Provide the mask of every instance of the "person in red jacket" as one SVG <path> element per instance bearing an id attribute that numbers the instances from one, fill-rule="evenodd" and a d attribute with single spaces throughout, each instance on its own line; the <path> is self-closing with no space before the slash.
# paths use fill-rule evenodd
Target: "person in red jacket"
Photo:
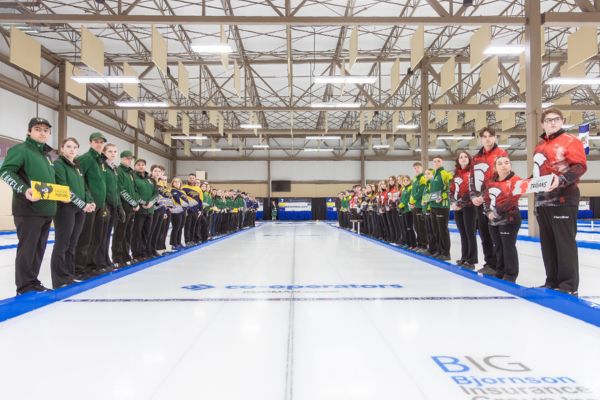
<path id="1" fill-rule="evenodd" d="M 489 229 L 493 241 L 496 258 L 496 277 L 512 282 L 516 281 L 519 271 L 519 263 L 516 245 L 517 235 L 521 225 L 521 218 L 518 203 L 520 195 L 513 195 L 514 188 L 521 179 L 512 171 L 512 167 L 509 157 L 500 156 L 495 160 L 495 176 L 484 184 L 484 209 L 489 222 Z"/>
<path id="2" fill-rule="evenodd" d="M 542 256 L 546 272 L 546 281 L 542 287 L 556 289 L 562 292 L 574 295 L 578 295 L 579 275 L 578 250 L 576 241 L 578 208 L 580 196 L 578 185 L 580 178 L 587 170 L 587 161 L 582 142 L 577 138 L 566 133 L 563 129 L 564 118 L 560 109 L 550 108 L 542 112 L 541 121 L 544 131 L 534 151 L 534 159 L 533 176 L 536 177 L 554 174 L 553 181 L 547 192 L 537 193 L 535 197 L 536 216 L 540 229 L 540 237 Z"/>
<path id="3" fill-rule="evenodd" d="M 396 177 L 392 175 L 393 176 L 389 176 L 387 183 L 387 190 L 386 192 L 388 197 L 387 202 L 386 214 L 385 214 L 387 222 L 389 227 L 390 233 L 390 242 L 397 243 L 399 242 L 400 232 L 397 210 L 397 205 L 399 197 L 399 193 L 397 185 Z"/>
<path id="4" fill-rule="evenodd" d="M 469 188 L 471 199 L 476 208 L 478 223 L 478 227 L 483 249 L 485 263 L 483 268 L 478 271 L 485 274 L 496 275 L 495 261 L 495 257 L 493 245 L 488 226 L 488 221 L 483 208 L 483 194 L 482 187 L 485 183 L 493 178 L 494 172 L 494 165 L 497 158 L 501 156 L 508 156 L 507 152 L 496 145 L 496 134 L 493 128 L 489 127 L 485 127 L 480 130 L 478 134 L 482 144 L 482 148 L 472 158 L 472 165 Z"/>
<path id="5" fill-rule="evenodd" d="M 461 242 L 461 258 L 455 263 L 469 269 L 475 269 L 475 265 L 478 261 L 476 237 L 476 211 L 470 197 L 469 184 L 471 173 L 471 166 L 472 160 L 470 155 L 465 151 L 460 151 L 455 161 L 455 166 L 454 177 L 451 182 L 450 189 L 450 196 L 451 208 L 454 212 L 454 218 L 460 234 Z"/>

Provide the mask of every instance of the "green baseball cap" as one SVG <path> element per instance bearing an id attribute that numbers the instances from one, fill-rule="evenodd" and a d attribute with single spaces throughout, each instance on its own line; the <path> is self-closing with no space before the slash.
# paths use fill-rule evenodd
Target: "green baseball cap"
<path id="1" fill-rule="evenodd" d="M 105 143 L 107 140 L 104 135 L 100 132 L 94 132 L 89 136 L 89 140 L 90 142 L 95 140 L 102 139 Z"/>
<path id="2" fill-rule="evenodd" d="M 135 158 L 135 157 L 131 151 L 127 150 L 120 152 L 120 157 L 123 158 L 129 158 L 127 157 Z"/>

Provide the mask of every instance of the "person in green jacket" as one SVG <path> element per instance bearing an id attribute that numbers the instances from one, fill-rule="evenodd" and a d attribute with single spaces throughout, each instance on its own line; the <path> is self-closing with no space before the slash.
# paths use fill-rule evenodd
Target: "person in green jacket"
<path id="1" fill-rule="evenodd" d="M 15 278 L 18 295 L 30 292 L 40 292 L 48 290 L 38 279 L 39 272 L 46 246 L 52 219 L 56 212 L 57 206 L 55 201 L 41 200 L 34 196 L 30 181 L 37 181 L 43 183 L 55 183 L 55 172 L 49 154 L 53 149 L 46 144 L 51 135 L 51 124 L 45 118 L 33 118 L 29 121 L 27 137 L 24 143 L 17 144 L 9 149 L 0 170 L 0 178 L 13 189 L 12 212 L 19 242 L 15 262 Z"/>
<path id="2" fill-rule="evenodd" d="M 413 165 L 413 169 L 415 173 L 412 183 L 411 197 L 409 204 L 414 216 L 414 228 L 416 232 L 417 247 L 417 251 L 422 252 L 427 250 L 427 242 L 426 219 L 423 211 L 421 202 L 424 189 L 425 189 L 425 180 L 423 177 L 423 166 L 421 162 L 415 162 Z"/>
<path id="3" fill-rule="evenodd" d="M 243 217 L 245 210 L 245 206 L 243 198 L 241 192 L 238 190 L 236 190 L 233 195 L 233 210 L 232 210 L 234 218 L 234 230 L 240 230 L 243 225 Z"/>
<path id="4" fill-rule="evenodd" d="M 144 260 L 153 256 L 150 244 L 151 238 L 151 228 L 152 216 L 154 212 L 154 204 L 158 199 L 159 193 L 155 183 L 151 176 L 146 171 L 146 161 L 142 159 L 138 159 L 134 166 L 135 171 L 134 182 L 135 188 L 138 195 L 138 202 L 141 206 L 134 219 L 132 242 L 132 254 L 133 258 L 139 261 Z"/>
<path id="5" fill-rule="evenodd" d="M 51 272 L 53 288 L 57 288 L 71 284 L 75 281 L 75 252 L 79 237 L 84 226 L 85 214 L 94 212 L 96 206 L 92 203 L 91 195 L 85 186 L 85 182 L 76 158 L 79 147 L 78 141 L 74 138 L 68 138 L 63 141 L 60 150 L 60 156 L 54 163 L 57 184 L 69 186 L 71 199 L 70 203 L 58 203 L 57 212 L 54 218 L 55 240 L 51 258 Z"/>
<path id="6" fill-rule="evenodd" d="M 207 221 L 207 240 L 212 238 L 215 235 L 214 230 L 214 222 L 215 218 L 214 213 L 212 209 L 214 203 L 211 192 L 212 192 L 211 187 L 209 183 L 205 181 L 201 185 L 201 189 L 203 192 L 203 212 L 206 217 Z"/>
<path id="7" fill-rule="evenodd" d="M 103 273 L 102 266 L 103 262 L 96 256 L 101 245 L 106 231 L 106 223 L 109 217 L 106 207 L 106 184 L 103 175 L 106 168 L 102 158 L 102 152 L 106 139 L 102 133 L 95 132 L 90 135 L 89 139 L 90 149 L 77 159 L 87 187 L 91 194 L 95 208 L 94 212 L 86 214 L 83 228 L 78 243 L 76 251 L 76 271 L 78 278 L 85 279 Z"/>
<path id="8" fill-rule="evenodd" d="M 432 256 L 437 250 L 437 244 L 434 240 L 434 234 L 433 229 L 434 220 L 431 212 L 430 201 L 430 184 L 434 174 L 434 169 L 426 169 L 424 172 L 420 182 L 424 185 L 421 200 L 422 210 L 425 222 L 426 234 L 427 239 L 426 241 L 427 245 L 425 250 L 418 252 L 426 253 Z"/>
<path id="9" fill-rule="evenodd" d="M 430 182 L 430 196 L 429 207 L 430 205 L 433 221 L 433 233 L 437 251 L 431 255 L 445 261 L 450 260 L 450 238 L 448 226 L 450 201 L 449 200 L 450 183 L 453 177 L 452 173 L 444 170 L 442 157 L 436 156 L 433 160 L 434 174 Z"/>
<path id="10" fill-rule="evenodd" d="M 131 167 L 133 162 L 134 156 L 131 151 L 125 150 L 120 153 L 121 163 L 117 169 L 117 181 L 121 204 L 125 214 L 124 220 L 117 219 L 112 242 L 112 260 L 118 268 L 132 262 L 132 258 L 130 254 L 131 250 L 132 232 L 134 215 L 140 208 L 137 192 L 135 188 L 134 180 L 135 173 Z"/>
<path id="11" fill-rule="evenodd" d="M 402 191 L 398 207 L 399 209 L 401 220 L 401 225 L 404 230 L 404 235 L 401 236 L 404 238 L 404 244 L 411 250 L 416 250 L 416 241 L 415 232 L 413 226 L 413 213 L 409 205 L 412 194 L 413 187 L 412 184 L 411 179 L 407 174 L 398 179 L 402 186 Z"/>
<path id="12" fill-rule="evenodd" d="M 125 220 L 125 213 L 121 203 L 121 198 L 118 183 L 118 171 L 115 163 L 117 158 L 118 152 L 116 145 L 109 143 L 104 146 L 102 156 L 104 164 L 103 176 L 106 186 L 106 207 L 110 216 L 106 221 L 106 225 L 104 229 L 105 233 L 102 243 L 98 251 L 97 257 L 103 269 L 107 271 L 113 270 L 116 266 L 113 263 L 109 254 L 109 248 L 110 240 L 116 220 Z"/>

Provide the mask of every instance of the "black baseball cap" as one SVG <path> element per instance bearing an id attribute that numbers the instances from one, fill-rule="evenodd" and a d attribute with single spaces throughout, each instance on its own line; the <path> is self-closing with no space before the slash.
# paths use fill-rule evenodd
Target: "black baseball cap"
<path id="1" fill-rule="evenodd" d="M 33 126 L 41 124 L 48 126 L 50 129 L 52 126 L 48 120 L 44 118 L 39 117 L 35 117 L 31 119 L 30 120 L 28 126 L 28 130 L 31 130 Z"/>

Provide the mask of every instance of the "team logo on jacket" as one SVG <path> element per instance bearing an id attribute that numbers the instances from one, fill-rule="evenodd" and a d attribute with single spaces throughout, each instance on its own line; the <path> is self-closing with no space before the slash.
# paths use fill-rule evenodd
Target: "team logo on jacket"
<path id="1" fill-rule="evenodd" d="M 539 177 L 540 175 L 541 168 L 547 159 L 547 157 L 542 153 L 536 153 L 533 159 L 534 163 L 533 168 L 533 177 Z"/>
<path id="2" fill-rule="evenodd" d="M 498 196 L 502 193 L 501 189 L 497 188 L 492 188 L 489 190 L 490 204 L 490 208 L 493 210 L 497 209 L 496 208 L 496 201 Z"/>
<path id="3" fill-rule="evenodd" d="M 454 199 L 457 200 L 458 200 L 459 194 L 460 185 L 463 183 L 463 179 L 459 177 L 458 177 L 454 179 L 455 185 Z"/>
<path id="4" fill-rule="evenodd" d="M 485 178 L 485 174 L 489 168 L 489 165 L 486 163 L 479 163 L 474 166 L 474 178 L 475 188 L 477 192 L 480 192 Z"/>

